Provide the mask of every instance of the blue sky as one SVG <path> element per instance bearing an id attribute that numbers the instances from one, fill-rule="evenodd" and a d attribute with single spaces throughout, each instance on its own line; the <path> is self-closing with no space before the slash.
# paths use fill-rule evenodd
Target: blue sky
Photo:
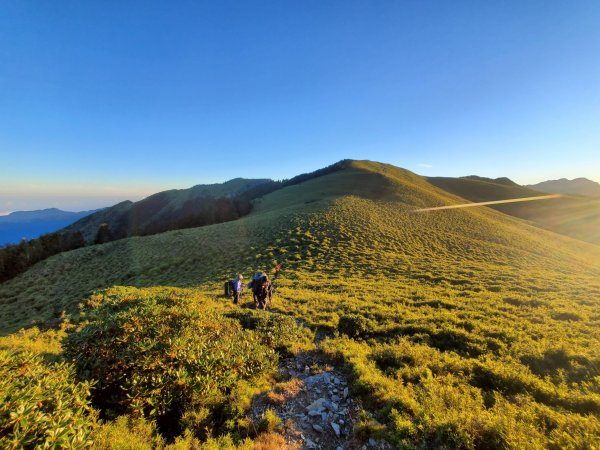
<path id="1" fill-rule="evenodd" d="M 431 2 L 423 1 L 235 1 L 191 2 L 65 1 L 41 2 L 9 0 L 0 6 L 0 211 L 56 206 L 74 210 L 105 206 L 126 198 L 136 199 L 160 190 L 221 181 L 240 176 L 282 179 L 325 166 L 343 158 L 370 159 L 391 163 L 425 175 L 460 175 L 507 176 L 522 184 L 578 175 L 600 181 L 600 1 Z"/>

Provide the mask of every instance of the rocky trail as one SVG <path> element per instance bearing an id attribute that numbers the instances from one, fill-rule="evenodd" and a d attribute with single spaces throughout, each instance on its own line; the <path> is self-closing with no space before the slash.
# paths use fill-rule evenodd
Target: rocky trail
<path id="1" fill-rule="evenodd" d="M 290 449 L 332 449 L 336 450 L 359 449 L 392 449 L 386 441 L 370 439 L 366 442 L 359 442 L 354 435 L 354 431 L 361 405 L 351 396 L 349 383 L 345 375 L 338 370 L 319 352 L 304 352 L 295 357 L 282 360 L 279 366 L 279 378 L 284 380 L 276 385 L 273 390 L 254 399 L 251 411 L 252 418 L 257 424 L 269 408 L 282 420 L 282 432 Z"/>

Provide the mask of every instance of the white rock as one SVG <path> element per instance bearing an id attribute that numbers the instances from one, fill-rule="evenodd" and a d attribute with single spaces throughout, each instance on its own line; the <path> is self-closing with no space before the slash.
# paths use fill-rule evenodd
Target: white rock
<path id="1" fill-rule="evenodd" d="M 317 444 L 311 440 L 310 439 L 306 439 L 305 442 L 306 445 L 309 449 L 313 449 L 317 447 Z"/>
<path id="2" fill-rule="evenodd" d="M 348 393 L 349 393 L 347 386 L 345 389 L 344 387 L 343 394 L 344 399 L 348 397 Z"/>
<path id="3" fill-rule="evenodd" d="M 333 422 L 330 423 L 330 424 L 334 431 L 337 437 L 338 436 L 339 438 L 340 434 L 340 427 L 337 423 Z"/>
<path id="4" fill-rule="evenodd" d="M 315 410 L 321 412 L 324 408 L 323 403 L 327 401 L 325 398 L 319 398 L 312 403 L 308 406 L 306 408 L 307 411 Z"/>
<path id="5" fill-rule="evenodd" d="M 313 424 L 312 426 L 314 430 L 321 433 L 322 431 L 323 433 L 323 428 L 319 425 L 317 424 Z"/>

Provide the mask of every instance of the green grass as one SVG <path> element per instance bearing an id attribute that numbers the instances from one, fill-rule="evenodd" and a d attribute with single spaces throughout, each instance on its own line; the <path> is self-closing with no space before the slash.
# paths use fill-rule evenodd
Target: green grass
<path id="1" fill-rule="evenodd" d="M 556 199 L 522 203 L 515 203 L 494 205 L 493 208 L 504 213 L 529 221 L 545 229 L 596 244 L 600 246 L 600 200 L 572 195 L 564 195 L 560 198 Z M 430 183 L 452 193 L 474 202 L 480 202 L 546 195 L 546 193 L 536 191 L 526 187 L 501 183 L 465 178 L 455 178 L 436 177 L 427 179 Z"/>
<path id="2" fill-rule="evenodd" d="M 251 215 L 235 222 L 123 240 L 99 246 L 85 248 L 52 257 L 0 287 L 0 327 L 5 336 L 36 321 L 41 324 L 64 310 L 71 313 L 95 290 L 121 284 L 138 287 L 171 286 L 185 288 L 180 295 L 209 299 L 208 307 L 226 311 L 232 306 L 220 297 L 222 283 L 238 271 L 247 275 L 282 262 L 283 271 L 277 282 L 273 310 L 302 320 L 306 325 L 329 336 L 322 349 L 343 364 L 353 379 L 353 391 L 364 401 L 368 413 L 363 417 L 361 433 L 381 434 L 400 447 L 507 448 L 594 448 L 600 432 L 600 362 L 596 349 L 600 347 L 600 247 L 552 233 L 487 208 L 414 213 L 416 208 L 465 202 L 409 172 L 372 162 L 355 162 L 347 169 L 273 192 L 260 200 Z"/>

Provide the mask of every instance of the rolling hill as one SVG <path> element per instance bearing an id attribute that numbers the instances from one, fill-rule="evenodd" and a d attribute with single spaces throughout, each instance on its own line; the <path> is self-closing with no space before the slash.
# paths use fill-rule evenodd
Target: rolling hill
<path id="1" fill-rule="evenodd" d="M 202 307 L 240 311 L 219 297 L 223 281 L 240 271 L 246 275 L 281 264 L 283 270 L 275 281 L 276 295 L 271 312 L 293 317 L 322 336 L 319 349 L 343 366 L 352 381 L 352 390 L 364 406 L 360 432 L 384 438 L 398 447 L 429 448 L 592 448 L 600 433 L 599 359 L 596 350 L 600 344 L 600 247 L 551 232 L 488 208 L 419 212 L 420 208 L 465 203 L 465 199 L 440 188 L 439 180 L 429 180 L 397 167 L 366 161 L 344 161 L 334 170 L 283 187 L 255 200 L 251 214 L 234 221 L 140 237 L 133 237 L 55 255 L 0 286 L 0 328 L 4 335 L 35 322 L 42 325 L 65 312 L 76 315 L 77 305 L 96 292 L 92 298 L 118 302 L 143 301 L 177 291 L 176 297 L 202 297 Z M 480 183 L 479 201 L 497 190 L 496 183 L 472 179 L 455 183 Z M 531 191 L 505 183 L 503 195 L 515 197 Z M 107 291 L 97 291 L 117 285 L 128 286 Z"/>
<path id="2" fill-rule="evenodd" d="M 197 185 L 188 189 L 162 191 L 136 202 L 125 201 L 86 217 L 66 227 L 66 231 L 81 232 L 87 242 L 93 242 L 101 224 L 107 224 L 114 238 L 118 239 L 129 236 L 154 234 L 172 229 L 186 228 L 236 219 L 249 212 L 249 201 L 254 198 L 277 188 L 279 185 L 271 180 L 235 178 L 224 183 L 208 185 Z"/>
<path id="3" fill-rule="evenodd" d="M 490 207 L 505 213 L 529 221 L 538 226 L 551 231 L 600 245 L 600 199 L 596 199 L 564 194 L 561 198 L 531 202 L 494 205 Z M 539 196 L 549 192 L 554 193 L 560 193 L 560 191 L 537 191 L 529 187 L 520 186 L 505 178 L 495 180 L 472 176 L 459 178 L 439 177 L 431 177 L 427 179 L 433 185 L 473 202 L 481 202 Z"/>

